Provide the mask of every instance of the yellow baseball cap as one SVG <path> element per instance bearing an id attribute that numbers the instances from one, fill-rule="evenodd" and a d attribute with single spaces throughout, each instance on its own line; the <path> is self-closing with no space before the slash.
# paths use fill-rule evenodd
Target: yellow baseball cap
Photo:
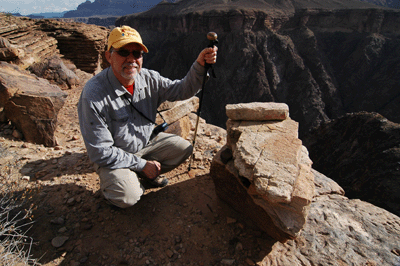
<path id="1" fill-rule="evenodd" d="M 148 53 L 148 49 L 147 48 L 143 43 L 140 34 L 134 29 L 128 26 L 124 26 L 120 27 L 117 27 L 112 30 L 109 36 L 108 41 L 108 46 L 107 51 L 109 51 L 111 47 L 118 49 L 129 43 L 135 43 L 139 44 L 142 48 L 144 52 Z"/>

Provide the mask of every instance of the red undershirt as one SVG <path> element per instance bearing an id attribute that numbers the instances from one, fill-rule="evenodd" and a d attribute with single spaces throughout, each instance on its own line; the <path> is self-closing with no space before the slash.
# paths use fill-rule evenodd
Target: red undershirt
<path id="1" fill-rule="evenodd" d="M 125 87 L 132 96 L 133 94 L 134 88 L 134 84 L 131 85 L 127 86 L 129 87 Z"/>

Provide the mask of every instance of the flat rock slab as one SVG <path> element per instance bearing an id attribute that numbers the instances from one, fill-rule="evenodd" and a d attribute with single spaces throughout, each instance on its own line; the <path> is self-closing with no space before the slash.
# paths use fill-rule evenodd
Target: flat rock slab
<path id="1" fill-rule="evenodd" d="M 226 105 L 226 113 L 229 119 L 235 120 L 266 121 L 275 120 L 286 120 L 289 116 L 289 110 L 288 105 L 284 103 L 264 102 L 251 102 L 253 103 L 248 103 L 230 104 Z"/>
<path id="2" fill-rule="evenodd" d="M 195 96 L 183 101 L 170 102 L 163 104 L 163 106 L 158 110 L 162 109 L 161 114 L 168 124 L 171 124 L 186 116 L 192 112 L 196 112 L 199 106 L 199 98 Z M 160 115 L 158 114 L 156 118 L 156 123 L 159 124 L 163 122 L 164 122 Z"/>

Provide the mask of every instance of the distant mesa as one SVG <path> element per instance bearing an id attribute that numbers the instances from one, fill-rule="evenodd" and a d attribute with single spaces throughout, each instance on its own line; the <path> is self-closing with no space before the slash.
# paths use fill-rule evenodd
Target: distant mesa
<path id="1" fill-rule="evenodd" d="M 281 1 L 277 4 L 273 1 L 267 0 L 262 3 L 258 1 L 233 1 L 221 3 L 220 1 L 194 1 L 162 0 L 151 0 L 143 1 L 137 0 L 131 1 L 127 0 L 117 1 L 113 0 L 109 1 L 101 0 L 96 0 L 92 2 L 88 0 L 79 5 L 76 10 L 57 12 L 34 13 L 27 15 L 22 15 L 19 13 L 11 13 L 11 15 L 19 17 L 24 16 L 34 19 L 53 18 L 76 18 L 99 17 L 122 16 L 137 13 L 145 12 L 157 6 L 159 7 L 151 12 L 169 11 L 168 4 L 175 3 L 183 7 L 184 12 L 191 12 L 195 11 L 200 12 L 208 7 L 218 10 L 222 8 L 230 8 L 235 6 L 240 7 L 262 7 L 285 9 L 322 8 L 336 8 L 352 6 L 355 7 L 365 6 L 365 4 L 373 4 L 379 6 L 400 9 L 400 0 L 370 0 L 348 1 L 345 4 L 340 1 L 324 1 L 320 3 L 313 3 L 303 0 L 289 0 Z M 175 14 L 177 11 L 176 6 L 174 9 Z M 88 21 L 81 20 L 88 23 Z"/>
<path id="2" fill-rule="evenodd" d="M 381 6 L 393 8 L 400 9 L 400 0 L 361 0 L 359 1 L 366 2 L 367 2 L 375 4 Z"/>
<path id="3" fill-rule="evenodd" d="M 160 0 L 152 0 L 142 1 L 138 0 L 130 1 L 129 0 L 115 1 L 96 0 L 93 2 L 87 1 L 79 5 L 76 10 L 69 11 L 64 14 L 64 18 L 82 17 L 103 16 L 120 16 L 135 13 L 143 12 L 148 10 L 160 3 Z"/>
<path id="4" fill-rule="evenodd" d="M 28 17 L 34 19 L 52 18 L 60 18 L 64 16 L 64 14 L 68 11 L 63 11 L 65 12 L 53 12 L 35 13 L 27 15 L 22 15 L 19 13 L 14 13 L 11 15 L 18 17 Z"/>

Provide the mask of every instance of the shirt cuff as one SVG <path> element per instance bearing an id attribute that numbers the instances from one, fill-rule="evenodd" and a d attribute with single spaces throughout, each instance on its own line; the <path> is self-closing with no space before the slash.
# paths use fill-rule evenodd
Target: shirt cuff
<path id="1" fill-rule="evenodd" d="M 200 65 L 196 60 L 193 64 L 193 67 L 195 71 L 199 73 L 204 74 L 205 70 L 205 67 Z"/>
<path id="2" fill-rule="evenodd" d="M 147 160 L 140 158 L 136 166 L 137 167 L 130 167 L 130 169 L 134 171 L 141 172 L 144 168 L 147 162 Z"/>

